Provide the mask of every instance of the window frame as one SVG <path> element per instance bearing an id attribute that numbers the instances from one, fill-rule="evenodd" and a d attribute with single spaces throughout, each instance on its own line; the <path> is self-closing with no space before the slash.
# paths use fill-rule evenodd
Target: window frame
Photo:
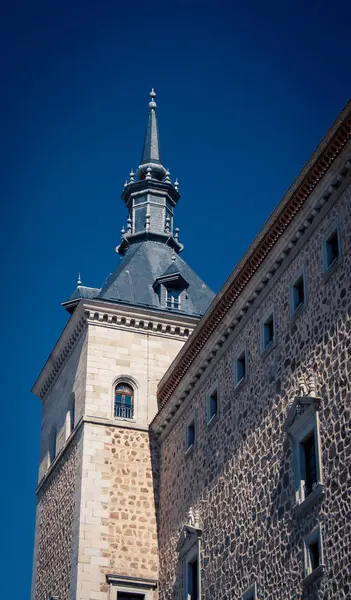
<path id="1" fill-rule="evenodd" d="M 295 512 L 296 516 L 300 516 L 315 504 L 324 493 L 322 462 L 322 457 L 319 416 L 315 404 L 312 402 L 303 408 L 303 412 L 292 424 L 288 429 L 292 443 L 292 449 L 294 481 L 295 504 L 293 508 Z M 312 485 L 312 490 L 309 494 L 305 495 L 305 485 L 306 477 L 304 473 L 305 464 L 303 444 L 312 433 L 314 436 L 314 441 L 316 468 L 316 482 Z M 307 400 L 316 400 L 313 398 L 307 398 Z M 294 401 L 305 400 L 302 398 Z"/>
<path id="2" fill-rule="evenodd" d="M 234 382 L 235 388 L 236 388 L 246 381 L 248 377 L 248 353 L 246 343 L 245 345 L 241 347 L 239 351 L 236 354 L 234 360 Z M 242 358 L 244 355 L 245 367 L 245 372 L 243 376 L 239 379 L 238 374 L 238 363 Z"/>
<path id="3" fill-rule="evenodd" d="M 75 416 L 76 400 L 74 392 L 73 394 L 72 392 L 71 397 L 68 406 L 66 418 L 66 440 L 70 437 L 73 432 L 75 428 Z"/>
<path id="4" fill-rule="evenodd" d="M 197 435 L 197 430 L 196 417 L 194 416 L 186 423 L 185 428 L 185 454 L 187 454 L 191 452 L 194 448 L 196 443 Z M 193 427 L 193 434 L 194 436 L 193 441 L 189 446 L 189 433 L 190 427 Z"/>
<path id="5" fill-rule="evenodd" d="M 122 421 L 126 423 L 135 423 L 137 420 L 138 394 L 139 387 L 135 379 L 128 375 L 122 375 L 113 380 L 112 387 L 112 419 L 116 421 Z M 115 414 L 116 398 L 116 390 L 117 386 L 123 384 L 129 386 L 133 391 L 133 405 L 132 403 L 133 411 L 133 417 L 118 416 Z"/>
<path id="6" fill-rule="evenodd" d="M 179 310 L 181 309 L 182 299 L 182 292 L 183 290 L 175 288 L 170 286 L 166 286 L 166 308 L 169 310 Z M 178 293 L 177 306 L 175 306 L 174 297 L 170 294 L 174 292 Z M 170 306 L 168 305 L 169 297 L 170 296 L 172 300 Z"/>
<path id="7" fill-rule="evenodd" d="M 206 418 L 207 426 L 211 425 L 218 419 L 220 410 L 220 400 L 218 380 L 211 386 L 209 393 L 207 395 Z M 211 416 L 211 399 L 216 391 L 216 412 Z"/>
<path id="8" fill-rule="evenodd" d="M 304 309 L 307 304 L 307 278 L 305 264 L 295 275 L 291 282 L 289 286 L 289 292 L 290 314 L 290 318 L 292 319 L 296 317 Z M 302 277 L 303 283 L 303 293 L 304 297 L 303 301 L 296 306 L 294 304 L 294 290 L 297 283 Z"/>
<path id="9" fill-rule="evenodd" d="M 304 570 L 304 578 L 303 583 L 305 587 L 310 585 L 322 576 L 324 572 L 325 567 L 324 562 L 324 555 L 322 533 L 320 523 L 303 539 Z M 310 546 L 317 542 L 318 544 L 319 563 L 317 567 L 312 568 L 310 553 Z"/>
<path id="10" fill-rule="evenodd" d="M 323 236 L 322 243 L 322 248 L 323 270 L 324 274 L 326 275 L 332 272 L 334 268 L 341 262 L 342 253 L 341 236 L 340 227 L 338 221 L 334 221 L 328 228 Z M 338 249 L 338 256 L 332 260 L 332 262 L 328 264 L 327 247 L 328 241 L 334 233 L 338 234 L 337 235 Z"/>
<path id="11" fill-rule="evenodd" d="M 263 317 L 261 318 L 260 323 L 260 333 L 261 353 L 264 354 L 268 353 L 276 344 L 276 322 L 274 305 L 272 305 L 265 313 Z M 269 343 L 265 346 L 265 327 L 268 321 L 272 315 L 273 329 L 273 336 Z"/>
<path id="12" fill-rule="evenodd" d="M 255 582 L 248 587 L 250 588 L 247 588 L 241 598 L 241 600 L 257 600 L 257 583 Z"/>
<path id="13" fill-rule="evenodd" d="M 153 590 L 155 590 L 157 586 L 157 581 L 150 579 L 136 577 L 134 578 L 127 576 L 108 574 L 105 576 L 110 588 L 109 599 L 118 600 L 118 593 L 126 593 L 140 595 L 140 600 L 153 600 Z"/>
<path id="14" fill-rule="evenodd" d="M 189 600 L 188 575 L 189 577 L 189 565 L 197 561 L 197 598 L 194 598 L 194 600 L 201 600 L 201 570 L 200 559 L 199 542 L 197 539 L 195 542 L 189 549 L 184 556 L 183 561 L 183 582 L 184 600 Z"/>

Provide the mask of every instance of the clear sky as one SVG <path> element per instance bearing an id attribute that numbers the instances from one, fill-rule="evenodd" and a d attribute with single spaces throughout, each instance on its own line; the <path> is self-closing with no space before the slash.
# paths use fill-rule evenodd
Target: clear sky
<path id="1" fill-rule="evenodd" d="M 13 0 L 0 3 L 1 92 L 0 97 L 0 196 L 2 204 L 2 327 L 1 362 L 3 369 L 1 436 L 2 490 L 0 495 L 2 596 L 14 600 L 27 598 L 30 588 L 41 411 L 40 402 L 29 391 L 68 318 L 60 303 L 69 297 L 75 286 L 79 270 L 84 284 L 100 287 L 119 261 L 114 249 L 119 242 L 121 226 L 126 224 L 126 213 L 120 194 L 131 167 L 138 166 L 146 126 L 149 90 L 155 87 L 163 159 L 173 178 L 179 178 L 182 197 L 175 213 L 186 260 L 214 290 L 218 290 L 350 96 L 350 1 L 236 1 L 231 0 L 154 2 L 111 0 Z"/>

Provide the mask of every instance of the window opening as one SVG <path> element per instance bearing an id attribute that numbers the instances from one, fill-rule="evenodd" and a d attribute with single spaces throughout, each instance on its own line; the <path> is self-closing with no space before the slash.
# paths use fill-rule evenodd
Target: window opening
<path id="1" fill-rule="evenodd" d="M 334 230 L 326 240 L 325 244 L 326 254 L 326 264 L 328 270 L 339 257 L 339 242 L 338 231 Z"/>
<path id="2" fill-rule="evenodd" d="M 308 547 L 309 559 L 311 571 L 317 568 L 320 564 L 319 539 L 318 541 L 318 537 L 316 540 L 310 543 Z"/>
<path id="3" fill-rule="evenodd" d="M 314 483 L 317 483 L 317 470 L 316 453 L 315 436 L 313 431 L 312 434 L 302 442 L 301 447 L 302 445 L 303 454 L 305 477 L 305 481 L 304 496 L 306 497 L 312 492 Z"/>
<path id="4" fill-rule="evenodd" d="M 273 312 L 265 321 L 263 324 L 263 350 L 265 350 L 274 340 L 274 319 Z"/>
<path id="5" fill-rule="evenodd" d="M 114 411 L 115 417 L 130 419 L 134 418 L 134 393 L 133 389 L 129 384 L 123 383 L 118 383 L 115 388 L 115 404 Z"/>
<path id="6" fill-rule="evenodd" d="M 187 425 L 186 430 L 186 450 L 187 450 L 194 445 L 195 441 L 195 421 L 193 421 Z"/>
<path id="7" fill-rule="evenodd" d="M 236 382 L 237 384 L 242 380 L 245 378 L 247 372 L 246 357 L 246 353 L 245 351 L 237 358 L 236 365 Z"/>
<path id="8" fill-rule="evenodd" d="M 187 591 L 187 600 L 198 600 L 199 596 L 198 595 L 198 562 L 197 557 L 195 559 L 188 563 L 188 567 L 187 572 L 188 572 Z"/>
<path id="9" fill-rule="evenodd" d="M 305 300 L 305 291 L 304 278 L 302 274 L 295 282 L 292 287 L 292 303 L 293 313 L 295 313 L 298 308 L 304 304 Z"/>
<path id="10" fill-rule="evenodd" d="M 49 458 L 50 464 L 55 460 L 56 456 L 56 450 L 57 452 L 56 446 L 57 442 L 56 441 L 57 434 L 56 433 L 56 428 L 54 428 L 51 432 L 49 444 Z"/>
<path id="11" fill-rule="evenodd" d="M 144 600 L 145 598 L 145 594 L 134 593 L 124 592 L 117 592 L 117 600 Z"/>
<path id="12" fill-rule="evenodd" d="M 167 288 L 166 293 L 167 291 L 167 308 L 174 309 L 179 309 L 181 305 L 181 290 L 174 289 L 170 288 Z"/>
<path id="13" fill-rule="evenodd" d="M 208 420 L 209 422 L 217 415 L 218 411 L 218 392 L 216 388 L 210 395 L 209 397 L 208 414 Z"/>

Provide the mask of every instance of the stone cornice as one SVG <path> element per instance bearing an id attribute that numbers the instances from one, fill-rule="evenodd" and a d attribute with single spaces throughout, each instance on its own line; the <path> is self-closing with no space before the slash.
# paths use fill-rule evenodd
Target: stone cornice
<path id="1" fill-rule="evenodd" d="M 97 300 L 80 300 L 78 305 L 62 333 L 33 387 L 31 391 L 44 402 L 49 393 L 77 344 L 86 326 L 92 324 L 117 329 L 127 329 L 150 335 L 178 339 L 183 341 L 187 339 L 198 322 L 199 318 L 168 312 L 154 311 L 131 306 L 119 305 Z"/>
<path id="2" fill-rule="evenodd" d="M 188 387 L 192 388 L 215 355 L 272 277 L 306 230 L 335 191 L 339 187 L 351 167 L 350 159 L 341 166 L 339 174 L 327 185 L 327 189 L 317 197 L 309 213 L 289 240 L 278 260 L 271 264 L 265 276 L 249 298 L 245 289 L 265 260 L 269 264 L 268 256 L 278 243 L 289 226 L 305 206 L 311 195 L 350 139 L 351 135 L 351 102 L 349 102 L 295 182 L 272 215 L 263 229 L 215 299 L 209 311 L 201 320 L 192 337 L 183 348 L 159 384 L 158 397 L 161 411 L 215 330 L 220 331 L 230 308 L 239 297 L 246 299 L 235 321 L 221 333 L 221 337 Z M 159 412 L 152 423 L 155 427 L 160 426 Z M 163 422 L 162 429 L 167 426 Z"/>

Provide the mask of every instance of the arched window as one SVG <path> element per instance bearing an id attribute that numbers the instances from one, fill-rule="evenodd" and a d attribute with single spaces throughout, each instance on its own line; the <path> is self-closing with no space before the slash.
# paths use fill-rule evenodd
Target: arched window
<path id="1" fill-rule="evenodd" d="M 132 419 L 134 416 L 134 391 L 131 385 L 124 382 L 119 382 L 115 387 L 115 398 L 114 413 L 115 417 L 119 417 L 128 419 Z"/>
<path id="2" fill-rule="evenodd" d="M 49 465 L 51 465 L 53 461 L 54 461 L 56 457 L 56 453 L 57 435 L 56 428 L 53 428 L 50 435 L 49 442 Z"/>

